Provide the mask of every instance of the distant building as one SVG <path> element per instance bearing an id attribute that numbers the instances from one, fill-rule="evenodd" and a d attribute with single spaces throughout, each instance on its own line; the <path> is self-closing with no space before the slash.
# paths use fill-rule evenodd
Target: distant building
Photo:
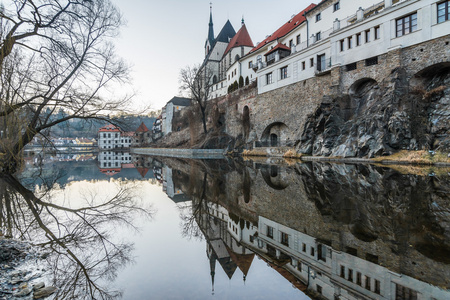
<path id="1" fill-rule="evenodd" d="M 148 144 L 152 142 L 152 136 L 151 132 L 143 122 L 142 122 L 136 131 L 134 135 L 134 140 L 132 144 L 134 146 L 142 146 Z"/>
<path id="2" fill-rule="evenodd" d="M 152 130 L 152 134 L 153 140 L 156 140 L 162 137 L 162 115 L 160 115 L 154 122 Z"/>
<path id="3" fill-rule="evenodd" d="M 134 164 L 133 164 L 131 155 L 129 152 L 121 151 L 113 151 L 109 150 L 107 151 L 99 151 L 98 158 L 99 168 L 101 172 L 109 176 L 112 176 L 119 173 L 122 169 L 127 168 L 134 168 Z"/>
<path id="4" fill-rule="evenodd" d="M 109 124 L 102 127 L 98 130 L 98 147 L 101 149 L 113 149 L 117 150 L 130 148 L 132 142 L 132 138 L 134 134 L 133 132 L 126 132 L 122 131 L 119 127 Z"/>
<path id="5" fill-rule="evenodd" d="M 191 99 L 187 98 L 179 97 L 173 97 L 165 106 L 162 110 L 162 121 L 161 123 L 162 131 L 164 135 L 169 133 L 173 131 L 172 129 L 174 113 L 181 110 L 186 107 L 190 106 L 191 102 Z"/>

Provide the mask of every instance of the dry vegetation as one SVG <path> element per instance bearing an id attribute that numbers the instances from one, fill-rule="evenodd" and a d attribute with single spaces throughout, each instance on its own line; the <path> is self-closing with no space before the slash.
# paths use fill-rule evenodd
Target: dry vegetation
<path id="1" fill-rule="evenodd" d="M 245 150 L 242 152 L 242 156 L 246 157 L 247 156 L 268 156 L 268 155 L 267 151 L 258 149 L 254 149 L 250 150 Z"/>
<path id="2" fill-rule="evenodd" d="M 294 149 L 292 149 L 288 150 L 285 154 L 284 152 L 283 157 L 288 158 L 301 158 L 302 156 L 302 154 L 301 153 L 297 153 Z"/>
<path id="3" fill-rule="evenodd" d="M 434 166 L 414 165 L 394 165 L 396 164 L 385 166 L 387 165 L 378 164 L 374 164 L 381 167 L 387 167 L 396 171 L 402 174 L 408 175 L 429 176 L 433 175 L 434 176 L 445 176 L 449 174 L 450 174 L 450 167 L 438 167 Z"/>
<path id="4" fill-rule="evenodd" d="M 437 152 L 433 152 L 433 154 L 428 151 L 420 150 L 422 151 L 412 151 L 402 150 L 392 155 L 374 158 L 372 160 L 376 162 L 399 162 L 412 164 L 425 165 L 432 165 L 438 163 L 450 163 L 450 158 L 447 153 Z"/>

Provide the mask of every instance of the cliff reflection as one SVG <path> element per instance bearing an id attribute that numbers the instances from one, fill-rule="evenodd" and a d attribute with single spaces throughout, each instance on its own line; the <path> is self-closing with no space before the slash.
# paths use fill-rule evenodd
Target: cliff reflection
<path id="1" fill-rule="evenodd" d="M 83 191 L 79 191 L 80 197 L 75 199 L 64 195 L 64 190 L 58 187 L 59 176 L 54 176 L 51 180 L 48 176 L 35 191 L 27 188 L 13 176 L 2 174 L 0 178 L 0 228 L 3 228 L 7 237 L 29 240 L 34 244 L 42 246 L 47 255 L 45 268 L 50 272 L 49 279 L 57 289 L 54 295 L 54 299 L 113 299 L 120 296 L 121 292 L 112 287 L 110 282 L 116 277 L 118 270 L 130 262 L 133 245 L 127 242 L 117 242 L 114 236 L 114 227 L 125 226 L 133 227 L 133 220 L 138 215 L 145 217 L 152 217 L 152 208 L 141 204 L 135 188 L 130 184 L 117 185 L 115 192 L 105 193 L 99 193 L 86 187 Z M 61 175 L 58 171 L 53 175 Z"/>
<path id="2" fill-rule="evenodd" d="M 312 163 L 287 165 L 227 160 L 219 161 L 198 161 L 161 159 L 171 172 L 162 172 L 162 179 L 193 201 L 191 207 L 185 202 L 179 202 L 183 235 L 200 237 L 199 230 L 206 240 L 213 282 L 217 261 L 230 279 L 238 268 L 247 276 L 255 254 L 266 262 L 299 289 L 314 298 L 343 299 L 376 298 L 381 299 L 449 299 L 450 275 L 449 260 L 450 246 L 449 217 L 450 179 L 448 175 L 438 176 L 426 176 L 402 174 L 391 169 L 367 165 L 344 165 Z"/>

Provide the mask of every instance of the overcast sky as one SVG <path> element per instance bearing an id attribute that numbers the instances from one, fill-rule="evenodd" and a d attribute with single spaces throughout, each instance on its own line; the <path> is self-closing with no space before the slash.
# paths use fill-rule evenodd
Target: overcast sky
<path id="1" fill-rule="evenodd" d="M 140 106 L 149 105 L 155 110 L 159 109 L 174 96 L 179 95 L 179 71 L 186 66 L 202 63 L 204 56 L 204 44 L 207 37 L 209 20 L 210 0 L 112 0 L 118 7 L 122 13 L 127 24 L 122 28 L 121 33 L 117 41 L 118 54 L 132 66 L 132 82 L 136 95 L 134 99 L 135 103 Z M 212 2 L 214 31 L 216 37 L 228 18 L 237 33 L 243 16 L 248 30 L 254 44 L 262 40 L 290 19 L 292 15 L 297 14 L 311 3 L 317 3 L 317 0 L 216 0 Z"/>

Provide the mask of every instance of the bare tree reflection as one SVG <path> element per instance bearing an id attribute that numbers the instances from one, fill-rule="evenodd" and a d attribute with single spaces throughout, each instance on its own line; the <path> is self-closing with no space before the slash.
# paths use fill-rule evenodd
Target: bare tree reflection
<path id="1" fill-rule="evenodd" d="M 114 229 L 125 226 L 137 229 L 132 221 L 139 215 L 148 218 L 152 216 L 153 208 L 140 205 L 139 198 L 135 193 L 136 189 L 129 185 L 121 185 L 115 195 L 107 199 L 101 199 L 102 195 L 88 191 L 83 194 L 85 205 L 77 207 L 69 203 L 58 204 L 53 201 L 51 190 L 44 188 L 38 193 L 34 193 L 25 187 L 13 176 L 2 174 L 0 178 L 0 227 L 6 228 L 6 235 L 30 240 L 46 249 L 51 253 L 47 258 L 52 270 L 53 283 L 58 289 L 55 295 L 54 299 L 113 299 L 121 296 L 121 292 L 111 287 L 110 283 L 116 276 L 119 269 L 130 262 L 133 245 L 127 242 L 117 242 L 114 238 Z"/>
<path id="2" fill-rule="evenodd" d="M 208 214 L 208 202 L 206 199 L 207 177 L 206 171 L 203 175 L 203 179 L 201 183 L 201 189 L 196 189 L 194 185 L 199 183 L 191 180 L 191 190 L 197 190 L 200 192 L 197 195 L 191 194 L 192 200 L 190 204 L 184 203 L 178 205 L 180 213 L 181 225 L 181 231 L 182 237 L 190 239 L 203 240 L 203 234 L 200 227 L 206 225 L 204 216 Z"/>

